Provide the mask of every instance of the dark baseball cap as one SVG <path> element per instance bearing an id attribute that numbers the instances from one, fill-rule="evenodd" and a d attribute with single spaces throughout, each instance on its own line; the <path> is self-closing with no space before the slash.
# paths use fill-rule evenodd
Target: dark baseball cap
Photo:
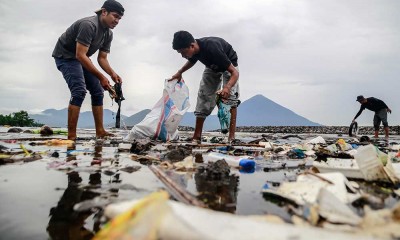
<path id="1" fill-rule="evenodd" d="M 114 0 L 106 0 L 103 4 L 101 8 L 101 9 L 95 11 L 96 14 L 102 11 L 103 8 L 107 10 L 109 12 L 115 12 L 122 16 L 124 15 L 124 9 L 122 5 L 118 2 Z"/>
<path id="2" fill-rule="evenodd" d="M 360 101 L 364 99 L 364 96 L 363 95 L 359 95 L 359 97 L 358 95 L 356 101 Z"/>

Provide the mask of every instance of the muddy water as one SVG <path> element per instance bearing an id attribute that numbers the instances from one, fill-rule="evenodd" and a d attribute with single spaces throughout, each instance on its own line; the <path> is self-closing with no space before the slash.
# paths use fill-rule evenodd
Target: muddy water
<path id="1" fill-rule="evenodd" d="M 80 141 L 72 153 L 66 146 L 29 146 L 30 141 L 4 141 L 4 139 L 11 139 L 33 137 L 29 134 L 9 134 L 0 128 L 0 145 L 10 148 L 19 149 L 19 144 L 23 144 L 27 149 L 42 153 L 43 159 L 32 162 L 0 165 L 0 239 L 90 239 L 100 226 L 98 215 L 100 207 L 109 202 L 142 197 L 165 186 L 161 183 L 146 166 L 131 160 L 128 153 L 118 153 L 115 144 L 95 145 L 87 144 L 88 140 Z M 206 179 L 199 172 L 189 173 L 180 173 L 170 172 L 169 175 L 179 184 L 208 204 L 214 209 L 243 215 L 256 214 L 276 214 L 289 222 L 290 216 L 285 207 L 274 199 L 264 198 L 261 192 L 263 186 L 266 182 L 277 183 L 287 180 L 295 180 L 296 176 L 311 166 L 312 160 L 308 161 L 305 167 L 300 168 L 290 167 L 295 165 L 294 160 L 280 159 L 287 162 L 286 168 L 280 169 L 275 169 L 275 165 L 263 158 L 258 158 L 256 170 L 250 173 L 231 169 L 230 175 L 217 181 Z M 377 185 L 361 183 L 362 187 L 384 199 L 386 207 L 392 206 L 398 200 L 384 187 Z M 93 204 L 85 210 L 78 212 L 73 210 L 74 205 L 83 201 L 99 199 L 106 203 L 97 205 Z M 68 170 L 56 170 L 50 167 L 52 162 L 79 162 L 78 166 Z M 121 169 L 125 167 L 142 167 L 137 171 L 130 173 Z M 81 130 L 80 136 L 93 136 L 92 130 Z M 300 139 L 282 139 L 280 143 L 297 143 Z M 59 158 L 50 156 L 55 152 L 59 152 Z M 96 163 L 99 159 L 103 160 L 100 166 Z M 116 134 L 123 135 L 126 133 L 122 131 Z"/>

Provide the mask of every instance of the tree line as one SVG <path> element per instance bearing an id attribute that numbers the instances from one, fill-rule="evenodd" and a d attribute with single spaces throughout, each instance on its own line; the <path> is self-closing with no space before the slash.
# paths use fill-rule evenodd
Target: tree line
<path id="1" fill-rule="evenodd" d="M 0 113 L 0 125 L 6 125 L 22 127 L 39 127 L 44 125 L 42 124 L 37 122 L 33 119 L 29 117 L 29 114 L 25 111 L 22 110 L 22 111 L 17 112 L 9 114 L 10 115 L 1 115 Z"/>

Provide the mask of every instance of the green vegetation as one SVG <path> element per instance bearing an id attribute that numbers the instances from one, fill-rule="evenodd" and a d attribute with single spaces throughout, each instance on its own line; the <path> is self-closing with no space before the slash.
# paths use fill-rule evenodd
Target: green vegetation
<path id="1" fill-rule="evenodd" d="M 10 115 L 1 115 L 0 113 L 0 125 L 6 125 L 22 127 L 27 127 L 25 126 L 32 127 L 38 127 L 43 126 L 43 124 L 35 122 L 35 120 L 29 117 L 28 113 L 27 112 L 22 110 L 22 111 L 17 112 L 9 114 Z"/>

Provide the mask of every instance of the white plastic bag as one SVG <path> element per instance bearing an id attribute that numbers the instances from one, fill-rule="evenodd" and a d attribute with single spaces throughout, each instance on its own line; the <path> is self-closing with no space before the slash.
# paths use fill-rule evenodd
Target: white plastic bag
<path id="1" fill-rule="evenodd" d="M 178 133 L 177 128 L 183 116 L 190 107 L 189 98 L 189 89 L 182 79 L 179 83 L 176 79 L 172 81 L 165 80 L 163 94 L 162 98 L 160 99 L 142 121 L 134 126 L 124 140 L 131 141 L 135 139 L 141 139 L 145 138 L 158 139 L 164 141 L 175 139 Z"/>

